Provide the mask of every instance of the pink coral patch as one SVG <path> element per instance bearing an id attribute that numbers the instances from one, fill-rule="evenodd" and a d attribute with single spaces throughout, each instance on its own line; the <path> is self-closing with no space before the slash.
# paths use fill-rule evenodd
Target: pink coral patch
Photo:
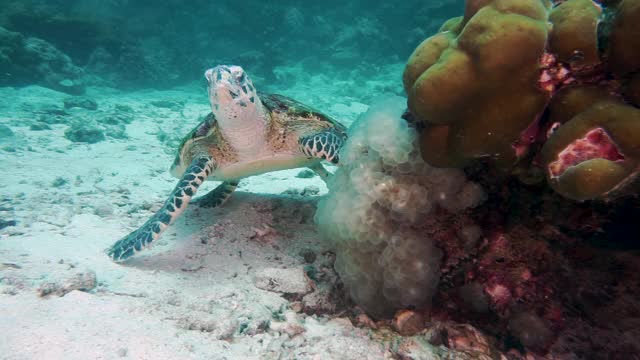
<path id="1" fill-rule="evenodd" d="M 575 166 L 587 160 L 599 158 L 614 161 L 624 160 L 624 155 L 619 152 L 617 147 L 609 135 L 601 128 L 596 128 L 591 130 L 582 138 L 576 140 L 559 153 L 557 160 L 549 164 L 548 169 L 552 178 L 556 178 L 562 175 L 570 167 Z"/>
<path id="2" fill-rule="evenodd" d="M 541 89 L 549 93 L 552 93 L 562 86 L 568 84 L 575 82 L 575 79 L 572 75 L 570 69 L 563 64 L 557 61 L 557 59 L 555 55 L 548 53 L 544 53 L 542 57 L 540 58 L 539 63 L 541 70 L 538 80 L 538 84 Z"/>

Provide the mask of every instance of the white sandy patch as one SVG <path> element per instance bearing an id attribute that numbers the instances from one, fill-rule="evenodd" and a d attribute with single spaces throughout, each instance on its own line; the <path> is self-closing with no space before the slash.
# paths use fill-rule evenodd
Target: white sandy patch
<path id="1" fill-rule="evenodd" d="M 262 290 L 253 285 L 256 273 L 268 268 L 303 268 L 303 251 L 320 255 L 329 248 L 318 240 L 314 223 L 315 197 L 278 195 L 293 188 L 293 193 L 316 187 L 319 197 L 327 191 L 320 178 L 296 178 L 300 170 L 281 171 L 243 180 L 239 189 L 221 209 L 200 209 L 192 205 L 152 248 L 123 264 L 115 264 L 102 252 L 112 243 L 139 226 L 158 208 L 176 182 L 167 171 L 174 157 L 168 142 L 161 142 L 160 130 L 177 139 L 188 132 L 208 110 L 205 96 L 190 88 L 167 91 L 123 93 L 110 89 L 90 89 L 88 95 L 99 103 L 98 113 L 78 108 L 67 110 L 75 119 L 89 119 L 122 104 L 134 109 L 134 121 L 127 126 L 128 140 L 109 139 L 92 145 L 73 143 L 64 137 L 65 124 L 52 124 L 50 130 L 30 131 L 37 110 L 45 106 L 61 106 L 66 95 L 34 86 L 21 89 L 0 89 L 0 124 L 6 124 L 16 133 L 9 150 L 1 150 L 0 220 L 15 220 L 18 224 L 0 230 L 0 359 L 380 359 L 391 356 L 385 346 L 371 339 L 367 331 L 353 327 L 347 319 L 335 319 L 297 314 L 284 316 L 292 303 L 278 293 Z M 160 99 L 186 102 L 181 110 L 158 108 L 149 102 Z M 50 289 L 62 292 L 42 297 Z M 200 195 L 216 186 L 207 184 Z M 90 284 L 76 282 L 80 277 Z M 353 113 L 355 107 L 344 107 Z"/>

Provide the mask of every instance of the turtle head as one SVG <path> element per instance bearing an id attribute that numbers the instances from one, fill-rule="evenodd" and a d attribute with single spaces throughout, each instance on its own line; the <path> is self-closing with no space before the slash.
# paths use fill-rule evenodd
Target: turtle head
<path id="1" fill-rule="evenodd" d="M 222 122 L 231 121 L 240 121 L 247 117 L 250 119 L 254 117 L 257 111 L 261 111 L 261 104 L 252 82 L 244 70 L 240 66 L 230 65 L 232 66 L 220 65 L 205 71 L 205 77 L 208 83 L 208 93 L 212 111 L 218 120 Z"/>

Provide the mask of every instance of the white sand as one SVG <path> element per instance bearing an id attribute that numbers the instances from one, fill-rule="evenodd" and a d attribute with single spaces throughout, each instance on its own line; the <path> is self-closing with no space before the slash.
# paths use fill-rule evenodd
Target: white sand
<path id="1" fill-rule="evenodd" d="M 189 208 L 152 248 L 123 264 L 113 263 L 103 252 L 108 246 L 143 223 L 162 202 L 175 183 L 167 171 L 174 157 L 170 147 L 157 138 L 159 128 L 177 139 L 191 129 L 208 110 L 205 96 L 195 89 L 122 93 L 107 89 L 91 89 L 88 95 L 99 102 L 99 110 L 70 109 L 71 116 L 81 119 L 97 118 L 117 104 L 130 106 L 135 110 L 134 122 L 127 126 L 128 140 L 111 139 L 92 145 L 73 143 L 63 137 L 67 124 L 51 125 L 52 130 L 29 131 L 36 110 L 47 104 L 61 106 L 66 95 L 38 87 L 0 89 L 0 123 L 10 126 L 17 138 L 0 145 L 13 147 L 16 152 L 0 151 L 0 220 L 16 220 L 19 224 L 0 230 L 0 359 L 379 359 L 391 357 L 389 346 L 372 339 L 368 331 L 353 327 L 348 319 L 289 312 L 292 303 L 277 293 L 258 289 L 254 284 L 255 275 L 268 267 L 303 271 L 302 249 L 317 255 L 317 267 L 328 247 L 319 240 L 313 220 L 316 197 L 288 197 L 280 194 L 289 188 L 298 191 L 317 186 L 321 196 L 327 189 L 319 178 L 302 179 L 295 176 L 300 170 L 276 172 L 243 180 L 237 193 L 220 209 Z M 154 107 L 148 102 L 160 99 L 184 100 L 186 104 L 182 112 Z M 333 107 L 332 112 L 346 111 L 349 121 L 366 107 L 348 102 Z M 80 286 L 77 279 L 83 279 L 92 289 L 63 293 Z M 61 293 L 39 296 L 48 287 Z M 58 187 L 51 185 L 60 177 L 68 182 Z M 207 183 L 200 195 L 216 185 Z M 94 272 L 98 283 L 90 283 Z"/>

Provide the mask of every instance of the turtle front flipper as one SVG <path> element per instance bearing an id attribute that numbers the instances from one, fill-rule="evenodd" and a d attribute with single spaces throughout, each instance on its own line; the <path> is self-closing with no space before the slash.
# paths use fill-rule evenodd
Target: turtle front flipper
<path id="1" fill-rule="evenodd" d="M 208 193 L 194 200 L 194 203 L 204 208 L 211 208 L 220 206 L 229 199 L 234 190 L 237 188 L 239 182 L 236 180 L 232 181 L 226 181 L 221 184 L 212 190 Z"/>
<path id="2" fill-rule="evenodd" d="M 299 141 L 302 151 L 307 156 L 322 159 L 337 164 L 339 161 L 339 152 L 346 140 L 346 136 L 341 132 L 334 129 L 328 129 L 321 132 L 301 137 Z"/>
<path id="3" fill-rule="evenodd" d="M 214 163 L 211 157 L 207 156 L 194 159 L 181 178 L 169 197 L 164 203 L 161 209 L 155 214 L 141 227 L 115 243 L 107 250 L 107 254 L 115 261 L 119 262 L 131 257 L 134 253 L 143 249 L 153 241 L 159 238 L 166 228 L 174 222 L 186 208 L 199 187 L 211 173 L 214 167 Z"/>

